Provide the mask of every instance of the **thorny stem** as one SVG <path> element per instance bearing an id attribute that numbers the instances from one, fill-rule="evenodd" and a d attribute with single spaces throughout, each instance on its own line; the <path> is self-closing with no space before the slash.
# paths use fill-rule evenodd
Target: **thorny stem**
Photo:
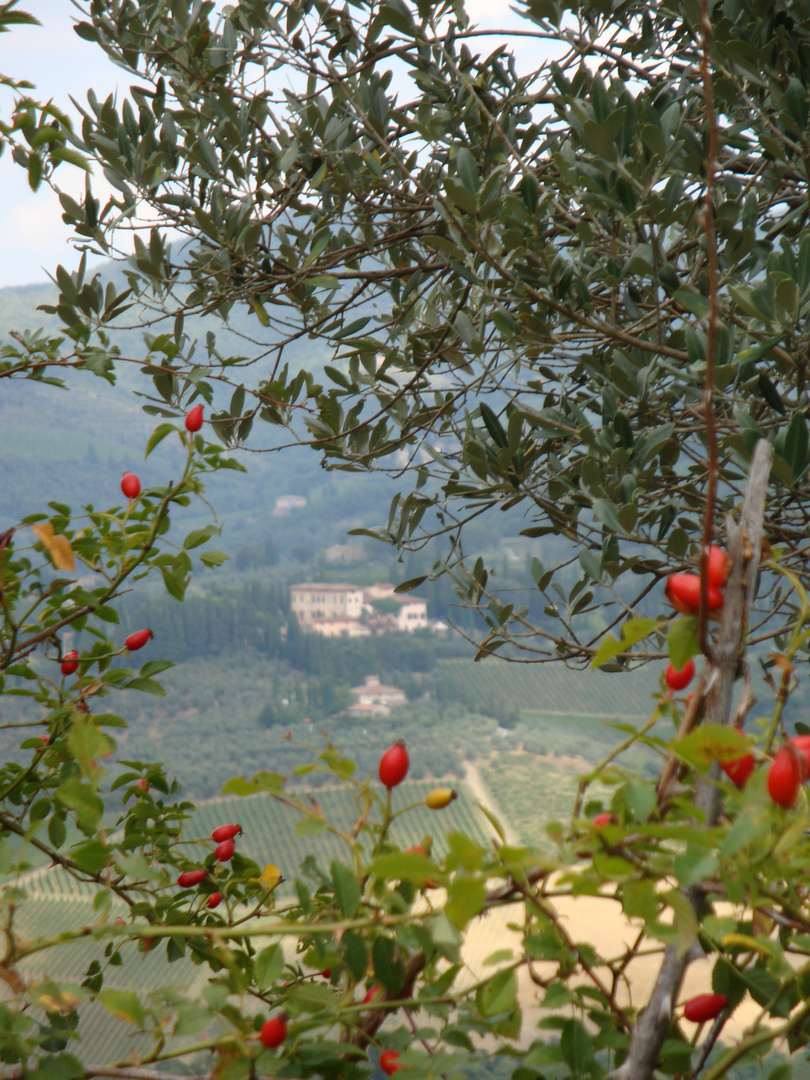
<path id="1" fill-rule="evenodd" d="M 712 29 L 709 0 L 702 0 L 702 45 L 701 74 L 704 92 L 705 120 L 708 143 L 706 165 L 706 180 L 703 202 L 703 212 L 709 291 L 709 307 L 706 346 L 706 364 L 704 388 L 704 406 L 707 453 L 707 478 L 706 501 L 700 565 L 700 579 L 699 641 L 701 652 L 711 660 L 712 651 L 708 636 L 709 607 L 708 602 L 709 581 L 708 577 L 710 548 L 712 541 L 717 482 L 719 467 L 714 412 L 714 370 L 717 332 L 720 316 L 717 256 L 713 200 L 715 174 L 718 160 L 718 134 L 709 53 Z"/>
<path id="2" fill-rule="evenodd" d="M 121 938 L 128 939 L 198 938 L 217 944 L 229 940 L 241 940 L 266 937 L 285 937 L 293 929 L 298 934 L 316 934 L 341 932 L 372 927 L 404 925 L 419 918 L 412 913 L 401 915 L 391 914 L 383 915 L 375 913 L 370 916 L 348 920 L 301 923 L 278 921 L 245 929 L 232 926 L 207 926 L 180 924 L 165 925 L 131 924 L 124 927 L 108 924 L 84 926 L 33 942 L 18 950 L 18 957 L 22 959 L 55 946 L 89 939 Z"/>
<path id="3" fill-rule="evenodd" d="M 745 617 L 754 587 L 758 563 L 766 494 L 773 452 L 771 444 L 762 439 L 758 444 L 753 457 L 746 496 L 739 525 L 729 524 L 729 550 L 733 561 L 714 658 L 712 684 L 707 696 L 706 709 L 707 718 L 714 723 L 730 723 L 732 708 L 732 690 L 738 669 L 746 622 Z M 671 1020 L 673 1007 L 691 957 L 681 955 L 678 944 L 668 946 L 647 1006 L 633 1029 L 627 1059 L 610 1074 L 611 1080 L 651 1080 L 657 1066 L 659 1055 Z M 697 782 L 694 798 L 696 809 L 702 812 L 702 823 L 709 829 L 716 822 L 721 811 L 719 789 L 710 776 Z M 706 901 L 707 888 L 706 883 L 691 886 L 683 891 L 699 919 Z"/>

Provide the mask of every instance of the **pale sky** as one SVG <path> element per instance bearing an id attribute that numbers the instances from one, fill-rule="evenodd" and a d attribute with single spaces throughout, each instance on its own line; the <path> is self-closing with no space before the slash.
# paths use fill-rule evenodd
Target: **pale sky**
<path id="1" fill-rule="evenodd" d="M 108 60 L 101 49 L 80 39 L 72 29 L 77 10 L 71 0 L 22 0 L 21 8 L 38 18 L 42 27 L 17 27 L 0 37 L 0 71 L 5 75 L 35 83 L 34 98 L 49 99 L 75 117 L 70 96 L 84 104 L 88 87 L 92 87 L 100 100 L 115 92 L 120 79 L 122 88 L 128 87 L 131 78 Z M 44 282 L 60 262 L 72 271 L 80 259 L 67 242 L 71 231 L 63 224 L 58 200 L 44 184 L 35 194 L 29 187 L 25 171 L 14 164 L 7 150 L 0 159 L 0 287 Z M 508 26 L 526 28 L 531 25 L 510 10 L 509 0 L 468 0 L 466 7 L 473 23 L 483 27 Z M 61 187 L 78 199 L 84 194 L 84 173 L 64 163 L 56 173 Z M 497 45 L 493 38 L 477 39 L 473 51 L 488 52 Z M 5 116 L 11 111 L 11 93 L 0 90 L 0 109 Z M 531 39 L 511 39 L 516 53 L 532 48 Z M 102 178 L 94 177 L 94 192 L 103 200 L 107 190 Z"/>
<path id="2" fill-rule="evenodd" d="M 0 36 L 0 70 L 4 75 L 36 83 L 36 91 L 31 94 L 43 101 L 52 98 L 59 107 L 74 114 L 68 96 L 85 103 L 87 88 L 92 85 L 100 99 L 115 91 L 119 77 L 126 79 L 125 73 L 110 63 L 100 49 L 80 39 L 72 29 L 74 8 L 70 0 L 23 0 L 20 7 L 40 20 L 42 27 L 20 26 Z M 43 183 L 36 194 L 29 187 L 25 171 L 14 164 L 7 150 L 0 161 L 0 287 L 47 281 L 46 269 L 52 272 L 60 261 L 73 270 L 79 259 L 66 243 L 71 230 L 63 224 L 58 200 Z M 84 177 L 79 169 L 63 164 L 56 173 L 64 188 L 80 196 L 84 190 Z M 3 114 L 8 115 L 12 97 L 6 90 L 0 100 Z"/>

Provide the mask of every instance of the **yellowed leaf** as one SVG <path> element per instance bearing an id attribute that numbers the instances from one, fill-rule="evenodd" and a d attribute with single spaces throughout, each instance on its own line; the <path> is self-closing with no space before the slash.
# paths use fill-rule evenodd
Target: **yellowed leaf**
<path id="1" fill-rule="evenodd" d="M 268 891 L 272 890 L 278 885 L 281 880 L 281 873 L 278 867 L 273 864 L 267 864 L 264 869 L 258 880 L 263 884 Z"/>
<path id="2" fill-rule="evenodd" d="M 778 947 L 765 940 L 757 939 L 745 934 L 737 933 L 729 933 L 722 936 L 721 943 L 725 949 L 734 946 L 738 946 L 746 950 L 753 951 L 765 956 L 774 956 Z"/>
<path id="3" fill-rule="evenodd" d="M 55 567 L 60 570 L 75 572 L 75 564 L 73 551 L 69 541 L 65 536 L 55 534 L 52 525 L 48 522 L 43 522 L 32 526 L 32 530 L 48 551 Z"/>
<path id="4" fill-rule="evenodd" d="M 49 1013 L 67 1014 L 75 1010 L 81 1000 L 75 995 L 47 981 L 30 987 L 32 995 L 41 1006 Z"/>

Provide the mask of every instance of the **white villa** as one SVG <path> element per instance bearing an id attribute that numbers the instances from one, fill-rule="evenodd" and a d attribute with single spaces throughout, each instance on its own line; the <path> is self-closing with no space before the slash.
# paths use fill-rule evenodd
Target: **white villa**
<path id="1" fill-rule="evenodd" d="M 352 637 L 391 632 L 411 632 L 428 627 L 426 600 L 412 596 L 395 594 L 393 585 L 381 584 L 364 587 L 345 584 L 304 583 L 291 586 L 291 608 L 302 628 L 330 637 L 345 635 Z M 379 599 L 393 600 L 397 608 L 389 612 L 377 612 L 372 602 Z"/>
<path id="2" fill-rule="evenodd" d="M 363 685 L 352 688 L 351 692 L 355 699 L 354 703 L 347 711 L 353 715 L 385 716 L 389 715 L 392 707 L 407 704 L 407 699 L 405 693 L 397 687 L 381 684 L 378 675 L 366 676 Z"/>

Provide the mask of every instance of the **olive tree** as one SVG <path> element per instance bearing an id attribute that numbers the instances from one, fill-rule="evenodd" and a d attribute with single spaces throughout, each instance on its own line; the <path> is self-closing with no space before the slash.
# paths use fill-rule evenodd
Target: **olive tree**
<path id="1" fill-rule="evenodd" d="M 802 5 L 678 4 L 531 3 L 519 6 L 520 26 L 506 31 L 474 27 L 460 4 L 316 4 L 161 4 L 88 3 L 76 32 L 101 46 L 132 79 L 128 94 L 82 103 L 82 127 L 69 140 L 114 187 L 110 200 L 61 198 L 79 246 L 108 255 L 131 251 L 125 271 L 133 293 L 173 320 L 174 346 L 153 372 L 155 403 L 171 413 L 185 377 L 215 406 L 213 429 L 224 443 L 260 452 L 290 440 L 311 442 L 329 468 L 385 470 L 402 478 L 402 490 L 377 535 L 406 547 L 443 533 L 433 572 L 450 569 L 468 599 L 488 602 L 488 652 L 508 637 L 535 657 L 591 660 L 602 628 L 634 612 L 655 613 L 645 598 L 668 571 L 697 556 L 708 501 L 707 537 L 737 503 L 753 444 L 764 436 L 776 447 L 766 532 L 791 567 L 803 575 L 808 454 L 803 338 L 810 270 L 805 191 L 807 13 Z M 488 591 L 488 567 L 464 547 L 464 523 L 498 507 L 521 507 L 527 536 L 541 538 L 551 560 L 532 564 L 547 609 L 538 626 Z M 182 320 L 192 312 L 251 315 L 257 332 L 241 357 L 191 355 Z M 113 314 L 89 284 L 63 273 L 58 313 L 81 339 L 92 338 Z M 774 634 L 795 617 L 791 599 L 777 588 L 763 593 L 759 635 Z M 287 362 L 296 342 L 308 340 L 324 363 Z"/>

